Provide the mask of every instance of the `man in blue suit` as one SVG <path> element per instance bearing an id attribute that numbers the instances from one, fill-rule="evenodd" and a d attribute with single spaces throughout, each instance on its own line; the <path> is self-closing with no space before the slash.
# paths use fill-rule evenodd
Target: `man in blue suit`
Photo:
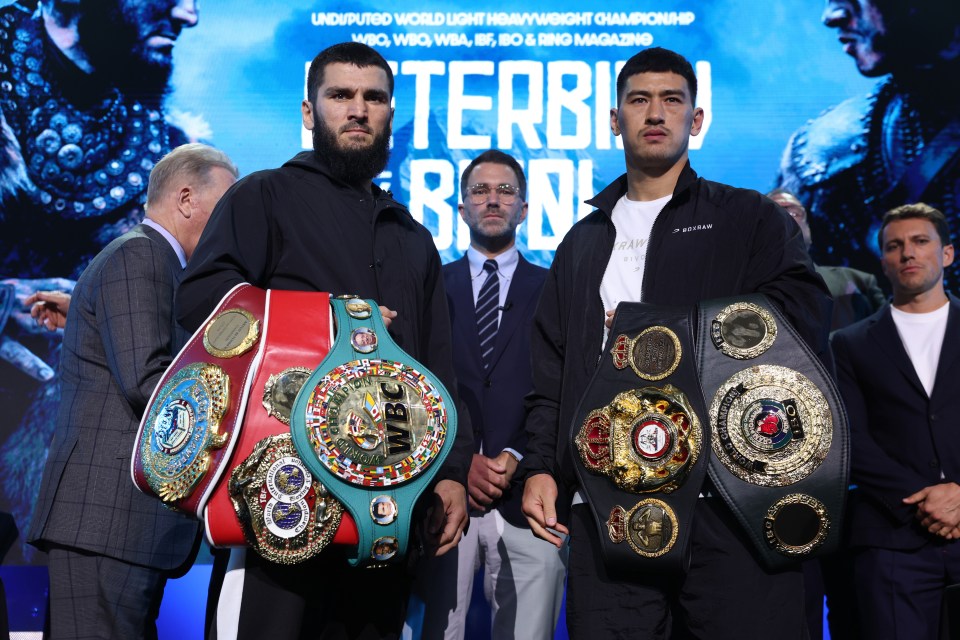
<path id="1" fill-rule="evenodd" d="M 430 561 L 421 574 L 420 592 L 425 601 L 424 638 L 463 639 L 476 569 L 484 566 L 484 591 L 492 611 L 492 638 L 552 639 L 563 596 L 564 552 L 533 536 L 520 510 L 521 489 L 511 490 L 511 479 L 526 449 L 524 397 L 532 387 L 529 345 L 532 317 L 547 271 L 524 260 L 515 246 L 516 228 L 527 217 L 526 182 L 522 169 L 512 156 L 492 149 L 476 157 L 462 173 L 460 215 L 470 230 L 470 245 L 464 258 L 442 267 L 452 324 L 458 391 L 473 424 L 475 450 L 467 482 L 472 521 L 455 551 Z"/>
<path id="2" fill-rule="evenodd" d="M 862 638 L 937 639 L 944 586 L 960 582 L 960 450 L 960 301 L 944 291 L 944 269 L 953 262 L 954 252 L 944 214 L 922 203 L 894 208 L 884 216 L 880 232 L 881 264 L 893 288 L 893 301 L 868 318 L 835 334 L 833 340 L 840 389 L 850 418 L 853 482 L 859 487 L 851 495 L 850 544 L 859 550 L 854 560 Z"/>

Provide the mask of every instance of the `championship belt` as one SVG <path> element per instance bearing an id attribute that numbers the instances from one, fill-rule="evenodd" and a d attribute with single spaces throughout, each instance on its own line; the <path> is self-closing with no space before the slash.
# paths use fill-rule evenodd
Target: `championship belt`
<path id="1" fill-rule="evenodd" d="M 200 517 L 233 451 L 236 440 L 234 436 L 242 421 L 249 387 L 262 344 L 260 336 L 263 319 L 265 291 L 242 283 L 232 289 L 180 352 L 160 380 L 150 399 L 138 431 L 131 468 L 134 483 L 143 492 L 158 498 L 171 507 Z"/>
<path id="2" fill-rule="evenodd" d="M 215 547 L 248 545 L 264 558 L 276 563 L 295 564 L 312 558 L 330 543 L 356 544 L 356 528 L 349 516 L 343 518 L 343 507 L 306 467 L 295 450 L 290 433 L 290 416 L 295 399 L 303 384 L 328 352 L 332 334 L 328 293 L 268 290 L 266 294 L 260 350 L 249 390 L 241 429 L 235 435 L 236 445 L 227 467 L 229 471 L 217 485 L 204 513 L 207 540 Z"/>
<path id="3" fill-rule="evenodd" d="M 350 559 L 351 565 L 374 566 L 398 561 L 406 554 L 414 505 L 439 468 L 452 445 L 456 431 L 456 413 L 449 394 L 437 378 L 398 347 L 388 335 L 375 301 L 345 296 L 332 301 L 337 329 L 335 345 L 316 371 L 311 374 L 295 403 L 291 421 L 293 440 L 309 470 L 344 504 L 356 523 L 359 537 L 356 556 Z"/>
<path id="4" fill-rule="evenodd" d="M 686 568 L 688 543 L 693 513 L 707 467 L 703 460 L 709 449 L 709 433 L 705 428 L 706 411 L 697 376 L 691 327 L 693 310 L 624 302 L 618 306 L 607 347 L 576 412 L 572 433 L 578 479 L 598 525 L 604 558 L 608 571 L 636 575 L 636 570 L 675 573 Z"/>
<path id="5" fill-rule="evenodd" d="M 705 398 L 710 402 L 709 415 L 713 454 L 709 467 L 710 478 L 770 568 L 780 568 L 820 550 L 830 550 L 838 546 L 849 470 L 847 419 L 831 376 L 774 304 L 761 294 L 752 295 L 703 302 L 699 307 L 698 363 Z"/>

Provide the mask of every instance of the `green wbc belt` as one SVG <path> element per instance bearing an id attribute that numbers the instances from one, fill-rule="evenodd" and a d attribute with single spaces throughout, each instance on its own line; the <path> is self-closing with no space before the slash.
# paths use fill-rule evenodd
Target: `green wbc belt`
<path id="1" fill-rule="evenodd" d="M 456 431 L 456 412 L 450 395 L 437 378 L 394 343 L 386 331 L 376 302 L 349 296 L 331 300 L 336 324 L 336 340 L 328 355 L 310 376 L 297 397 L 291 417 L 292 440 L 308 469 L 343 503 L 357 524 L 359 539 L 356 556 L 349 561 L 354 565 L 374 566 L 398 561 L 405 555 L 410 537 L 411 517 L 416 501 L 432 480 L 452 445 Z"/>

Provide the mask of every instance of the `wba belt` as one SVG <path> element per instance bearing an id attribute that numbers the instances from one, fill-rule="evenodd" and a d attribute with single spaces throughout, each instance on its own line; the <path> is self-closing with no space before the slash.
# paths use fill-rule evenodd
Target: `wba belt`
<path id="1" fill-rule="evenodd" d="M 830 550 L 840 543 L 840 526 L 849 472 L 849 449 L 847 419 L 831 376 L 773 303 L 761 294 L 703 302 L 699 307 L 698 364 L 701 384 L 709 406 L 713 455 L 709 467 L 709 476 L 768 566 L 776 569 L 819 550 Z"/>
<path id="2" fill-rule="evenodd" d="M 343 503 L 357 524 L 359 541 L 352 565 L 374 566 L 397 561 L 405 555 L 410 535 L 411 517 L 415 503 L 437 471 L 451 447 L 456 431 L 456 411 L 445 388 L 429 371 L 404 352 L 389 337 L 375 301 L 346 296 L 332 301 L 337 328 L 336 341 L 327 357 L 310 376 L 296 400 L 291 421 L 293 440 L 309 470 Z"/>
<path id="3" fill-rule="evenodd" d="M 134 481 L 141 490 L 204 519 L 207 538 L 213 546 L 249 545 L 266 559 L 282 563 L 298 563 L 315 555 L 328 543 L 356 544 L 356 531 L 349 516 L 341 518 L 342 507 L 308 471 L 294 449 L 289 432 L 289 413 L 300 386 L 328 350 L 330 342 L 329 295 L 325 293 L 264 290 L 242 283 L 229 292 L 180 353 L 157 386 L 140 427 L 133 462 Z"/>
<path id="4" fill-rule="evenodd" d="M 691 309 L 659 307 L 640 303 L 619 304 L 606 349 L 577 410 L 572 437 L 579 465 L 575 465 L 581 486 L 594 513 L 599 528 L 603 555 L 610 572 L 628 572 L 638 569 L 674 572 L 685 568 L 688 560 L 687 548 L 693 512 L 707 468 L 703 459 L 710 449 L 709 433 L 705 428 L 706 411 L 697 375 L 691 326 L 693 315 Z"/>

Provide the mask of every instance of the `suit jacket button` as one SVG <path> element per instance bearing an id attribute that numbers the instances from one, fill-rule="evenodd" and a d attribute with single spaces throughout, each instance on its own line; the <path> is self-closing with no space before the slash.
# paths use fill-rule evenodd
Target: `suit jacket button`
<path id="1" fill-rule="evenodd" d="M 937 419 L 937 414 L 930 414 L 929 418 L 931 422 L 932 421 L 936 421 Z"/>
<path id="2" fill-rule="evenodd" d="M 486 380 L 484 380 L 484 387 L 489 388 L 493 385 L 489 379 Z"/>

